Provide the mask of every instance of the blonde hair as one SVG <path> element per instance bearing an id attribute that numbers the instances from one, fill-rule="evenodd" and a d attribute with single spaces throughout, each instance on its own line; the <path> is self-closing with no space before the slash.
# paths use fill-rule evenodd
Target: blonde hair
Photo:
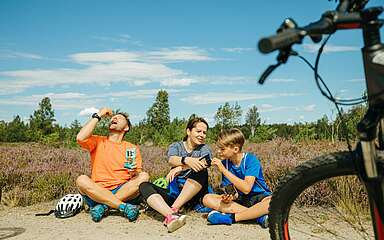
<path id="1" fill-rule="evenodd" d="M 234 146 L 238 146 L 241 151 L 245 141 L 245 138 L 243 134 L 240 129 L 235 128 L 231 128 L 231 129 L 221 131 L 218 137 L 217 143 L 219 147 L 225 147 Z"/>

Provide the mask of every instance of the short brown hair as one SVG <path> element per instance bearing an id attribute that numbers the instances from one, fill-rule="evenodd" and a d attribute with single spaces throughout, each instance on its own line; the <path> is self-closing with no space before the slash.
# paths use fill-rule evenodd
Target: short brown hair
<path id="1" fill-rule="evenodd" d="M 221 146 L 225 147 L 232 146 L 238 146 L 240 150 L 241 150 L 245 142 L 245 138 L 242 132 L 237 128 L 232 128 L 230 129 L 221 131 L 218 137 L 217 143 L 219 147 Z"/>

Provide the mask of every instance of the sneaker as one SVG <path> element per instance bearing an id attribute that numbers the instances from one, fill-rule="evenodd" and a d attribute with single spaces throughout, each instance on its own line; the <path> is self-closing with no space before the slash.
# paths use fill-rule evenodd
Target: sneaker
<path id="1" fill-rule="evenodd" d="M 260 217 L 256 218 L 256 223 L 260 225 L 263 228 L 268 228 L 269 221 L 268 220 L 268 214 L 267 214 L 265 215 L 264 215 Z"/>
<path id="2" fill-rule="evenodd" d="M 105 216 L 108 209 L 108 206 L 104 204 L 97 204 L 92 208 L 90 209 L 90 213 L 93 221 L 96 222 L 100 222 L 103 217 Z"/>
<path id="3" fill-rule="evenodd" d="M 175 231 L 181 227 L 185 225 L 186 221 L 186 215 L 182 215 L 173 213 L 166 216 L 163 222 L 164 224 L 167 228 L 169 233 L 171 233 Z"/>
<path id="4" fill-rule="evenodd" d="M 193 209 L 198 213 L 208 213 L 212 211 L 212 209 L 204 206 L 205 205 L 200 204 L 196 204 Z"/>
<path id="5" fill-rule="evenodd" d="M 215 225 L 219 224 L 230 225 L 234 222 L 233 221 L 230 214 L 222 213 L 218 211 L 211 211 L 208 215 L 207 219 L 210 224 Z"/>
<path id="6" fill-rule="evenodd" d="M 128 203 L 124 203 L 119 206 L 119 207 L 120 212 L 130 221 L 134 221 L 138 218 L 139 214 L 139 209 L 137 205 L 133 205 Z"/>

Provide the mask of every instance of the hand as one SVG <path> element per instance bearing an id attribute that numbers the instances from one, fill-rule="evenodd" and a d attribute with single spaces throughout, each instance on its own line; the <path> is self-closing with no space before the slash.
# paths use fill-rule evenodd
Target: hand
<path id="1" fill-rule="evenodd" d="M 213 165 L 217 166 L 220 172 L 222 172 L 222 170 L 226 167 L 222 164 L 222 160 L 218 158 L 216 158 L 216 157 L 212 159 L 212 165 Z"/>
<path id="2" fill-rule="evenodd" d="M 183 167 L 180 166 L 176 167 L 170 170 L 171 171 L 167 174 L 166 178 L 168 182 L 169 182 L 173 181 L 176 176 L 179 175 L 182 170 L 182 168 Z"/>
<path id="3" fill-rule="evenodd" d="M 234 199 L 235 201 L 235 199 L 234 195 L 228 194 L 224 194 L 222 195 L 221 196 L 221 200 L 222 202 L 227 204 L 233 201 Z"/>
<path id="4" fill-rule="evenodd" d="M 101 117 L 108 116 L 112 116 L 112 110 L 109 108 L 103 108 L 99 110 L 98 115 Z"/>
<path id="5" fill-rule="evenodd" d="M 203 169 L 208 167 L 205 161 L 200 161 L 199 159 L 190 157 L 187 157 L 185 160 L 186 165 L 187 165 L 193 170 L 196 172 L 203 170 Z"/>

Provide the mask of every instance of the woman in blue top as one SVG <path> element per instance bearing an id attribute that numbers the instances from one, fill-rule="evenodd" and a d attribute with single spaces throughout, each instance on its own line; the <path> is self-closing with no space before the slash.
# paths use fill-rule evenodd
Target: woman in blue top
<path id="1" fill-rule="evenodd" d="M 243 153 L 242 149 L 245 139 L 242 133 L 239 129 L 234 128 L 228 130 L 222 131 L 219 135 L 217 143 L 218 149 L 218 154 L 221 159 L 215 158 L 212 161 L 212 165 L 216 165 L 222 174 L 222 185 L 226 190 L 232 187 L 232 191 L 228 190 L 223 195 L 213 194 L 206 194 L 203 200 L 203 204 L 207 207 L 214 209 L 208 216 L 208 222 L 212 224 L 225 224 L 229 225 L 236 222 L 248 220 L 254 220 L 264 228 L 268 227 L 268 221 L 267 217 L 271 193 L 264 179 L 260 162 L 252 153 Z"/>
<path id="2" fill-rule="evenodd" d="M 205 143 L 206 135 L 208 128 L 208 123 L 202 118 L 192 118 L 187 124 L 186 131 L 186 135 L 182 141 L 171 144 L 168 150 L 168 161 L 172 168 L 166 177 L 169 183 L 167 190 L 148 182 L 141 183 L 139 189 L 141 194 L 149 206 L 164 216 L 164 223 L 167 227 L 169 232 L 173 232 L 184 225 L 186 216 L 178 213 L 180 208 L 184 206 L 191 207 L 201 202 L 203 196 L 207 193 L 208 187 L 208 180 L 207 163 L 205 159 L 211 159 L 212 154 L 210 148 Z"/>

